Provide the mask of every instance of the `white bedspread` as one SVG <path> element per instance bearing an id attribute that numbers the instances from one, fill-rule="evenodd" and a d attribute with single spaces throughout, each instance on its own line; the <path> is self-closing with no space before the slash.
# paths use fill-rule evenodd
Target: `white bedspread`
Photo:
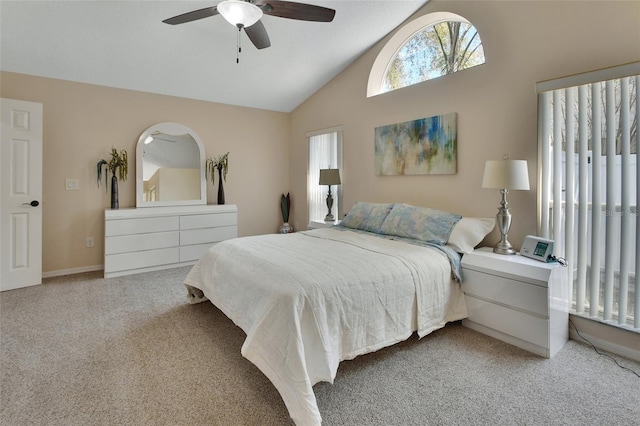
<path id="1" fill-rule="evenodd" d="M 319 381 L 333 382 L 340 361 L 380 349 L 406 339 L 417 329 L 420 338 L 448 322 L 467 317 L 466 305 L 458 283 L 451 280 L 451 269 L 448 259 L 438 250 L 330 228 L 284 235 L 268 235 L 227 240 L 211 248 L 193 268 L 184 283 L 197 288 L 248 335 L 240 352 L 264 373 L 279 391 L 296 425 L 318 425 L 321 420 L 312 386 Z"/>

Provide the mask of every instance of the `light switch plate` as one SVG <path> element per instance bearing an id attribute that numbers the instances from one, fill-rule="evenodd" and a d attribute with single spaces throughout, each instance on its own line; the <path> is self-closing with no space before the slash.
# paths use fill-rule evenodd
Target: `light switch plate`
<path id="1" fill-rule="evenodd" d="M 78 179 L 66 179 L 65 182 L 65 186 L 66 190 L 75 190 L 79 189 L 79 183 Z"/>

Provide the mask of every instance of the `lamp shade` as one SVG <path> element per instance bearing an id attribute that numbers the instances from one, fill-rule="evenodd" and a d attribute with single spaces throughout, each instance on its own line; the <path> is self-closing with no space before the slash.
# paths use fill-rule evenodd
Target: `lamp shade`
<path id="1" fill-rule="evenodd" d="M 262 10 L 258 7 L 251 3 L 239 0 L 225 0 L 217 5 L 218 12 L 230 23 L 235 26 L 249 27 L 257 22 L 263 15 Z"/>
<path id="2" fill-rule="evenodd" d="M 482 187 L 485 188 L 501 189 L 520 190 L 530 190 L 527 163 L 525 160 L 488 160 L 485 165 Z"/>
<path id="3" fill-rule="evenodd" d="M 320 169 L 319 185 L 337 185 L 341 184 L 340 175 L 338 169 Z"/>

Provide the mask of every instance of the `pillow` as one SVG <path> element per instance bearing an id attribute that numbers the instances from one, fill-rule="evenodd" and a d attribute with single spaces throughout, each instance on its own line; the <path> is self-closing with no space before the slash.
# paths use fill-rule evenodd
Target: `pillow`
<path id="1" fill-rule="evenodd" d="M 405 204 L 395 204 L 382 225 L 381 230 L 383 234 L 411 238 L 427 242 L 442 244 L 446 243 L 455 224 L 461 219 L 460 215 L 450 213 L 434 209 L 423 207 L 418 207 Z"/>
<path id="2" fill-rule="evenodd" d="M 447 244 L 453 248 L 458 252 L 463 254 L 472 252 L 477 245 L 495 228 L 495 218 L 471 218 L 463 217 L 454 227 L 452 231 Z"/>
<path id="3" fill-rule="evenodd" d="M 393 206 L 393 203 L 380 203 L 358 202 L 351 209 L 341 222 L 340 225 L 347 227 L 377 233 L 381 233 L 380 228 L 391 210 Z"/>

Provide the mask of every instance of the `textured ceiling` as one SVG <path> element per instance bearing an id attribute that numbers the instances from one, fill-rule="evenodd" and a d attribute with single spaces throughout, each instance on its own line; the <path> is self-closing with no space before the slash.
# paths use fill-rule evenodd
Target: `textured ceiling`
<path id="1" fill-rule="evenodd" d="M 219 15 L 176 26 L 164 25 L 161 20 L 183 13 L 218 4 L 219 0 L 207 1 L 2 1 L 0 5 L 0 70 L 141 91 L 284 112 L 292 110 L 425 4 L 429 0 L 311 0 L 306 2 L 336 9 L 336 16 L 332 23 L 304 22 L 264 15 L 262 21 L 270 37 L 272 46 L 258 51 L 242 33 L 240 63 L 236 63 L 237 30 Z"/>

